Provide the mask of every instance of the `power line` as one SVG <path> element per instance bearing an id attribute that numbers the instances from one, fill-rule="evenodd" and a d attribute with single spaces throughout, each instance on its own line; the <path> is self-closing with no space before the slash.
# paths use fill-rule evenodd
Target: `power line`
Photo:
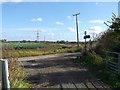
<path id="1" fill-rule="evenodd" d="M 37 42 L 39 42 L 39 38 L 40 38 L 39 32 L 40 32 L 42 31 L 38 30 L 36 32 L 36 38 Z"/>
<path id="2" fill-rule="evenodd" d="M 72 16 L 76 16 L 76 24 L 77 36 L 77 45 L 79 48 L 79 40 L 78 27 L 78 23 L 77 16 L 81 14 L 79 13 L 75 14 Z"/>

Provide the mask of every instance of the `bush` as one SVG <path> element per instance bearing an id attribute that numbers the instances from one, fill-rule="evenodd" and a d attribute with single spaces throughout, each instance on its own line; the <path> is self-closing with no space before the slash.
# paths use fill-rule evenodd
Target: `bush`
<path id="1" fill-rule="evenodd" d="M 103 34 L 99 40 L 97 41 L 96 45 L 97 46 L 91 49 L 94 51 L 100 56 L 104 58 L 105 56 L 106 51 L 120 52 L 120 32 L 116 32 L 111 30 L 108 30 L 107 32 Z"/>
<path id="2" fill-rule="evenodd" d="M 103 58 L 94 52 L 90 53 L 89 51 L 86 55 L 87 56 L 85 56 L 81 59 L 76 59 L 75 62 L 80 63 L 82 65 L 89 67 L 89 70 L 93 72 L 96 76 L 106 83 L 112 86 L 113 87 L 115 87 L 120 88 L 120 77 L 117 75 L 106 69 L 105 64 L 106 66 L 105 59 L 106 58 Z"/>

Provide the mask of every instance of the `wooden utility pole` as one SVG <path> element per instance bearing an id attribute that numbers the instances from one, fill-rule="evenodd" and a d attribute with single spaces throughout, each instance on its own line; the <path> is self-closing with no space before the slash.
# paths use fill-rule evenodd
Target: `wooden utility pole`
<path id="1" fill-rule="evenodd" d="M 79 48 L 79 40 L 78 27 L 78 23 L 77 16 L 81 14 L 79 13 L 75 14 L 72 16 L 76 16 L 76 23 L 77 35 L 77 45 Z"/>

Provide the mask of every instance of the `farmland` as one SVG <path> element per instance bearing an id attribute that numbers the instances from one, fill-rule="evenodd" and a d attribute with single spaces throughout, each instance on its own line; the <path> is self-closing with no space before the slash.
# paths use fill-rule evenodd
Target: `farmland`
<path id="1" fill-rule="evenodd" d="M 3 49 L 13 49 L 17 50 L 24 49 L 37 49 L 44 48 L 44 46 L 37 43 L 2 43 Z"/>
<path id="2" fill-rule="evenodd" d="M 2 43 L 3 50 L 2 51 L 2 57 L 5 58 L 10 58 L 14 57 L 16 58 L 30 56 L 44 55 L 49 54 L 54 54 L 58 53 L 71 52 L 78 51 L 78 48 L 75 47 L 75 44 L 65 44 L 49 43 L 22 43 L 16 42 L 18 43 Z"/>
<path id="3" fill-rule="evenodd" d="M 76 48 L 76 44 L 75 43 L 73 44 L 68 44 L 52 43 L 45 43 L 39 42 L 41 43 L 29 42 L 2 42 L 2 58 L 4 59 L 8 59 L 9 64 L 10 78 L 11 87 L 16 88 L 30 87 L 32 85 L 28 83 L 24 80 L 22 79 L 25 79 L 29 72 L 24 71 L 22 67 L 18 67 L 17 61 L 18 63 L 18 58 L 23 57 L 28 57 L 29 59 L 29 56 L 37 56 L 42 55 L 55 54 L 60 53 L 75 52 L 80 51 L 78 50 L 80 49 Z"/>

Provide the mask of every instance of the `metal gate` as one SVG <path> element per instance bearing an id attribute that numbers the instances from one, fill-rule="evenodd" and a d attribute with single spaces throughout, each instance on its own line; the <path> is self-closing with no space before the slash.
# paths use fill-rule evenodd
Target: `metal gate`
<path id="1" fill-rule="evenodd" d="M 106 68 L 115 73 L 119 75 L 120 75 L 120 53 L 116 52 L 108 52 L 110 51 L 106 52 Z"/>

